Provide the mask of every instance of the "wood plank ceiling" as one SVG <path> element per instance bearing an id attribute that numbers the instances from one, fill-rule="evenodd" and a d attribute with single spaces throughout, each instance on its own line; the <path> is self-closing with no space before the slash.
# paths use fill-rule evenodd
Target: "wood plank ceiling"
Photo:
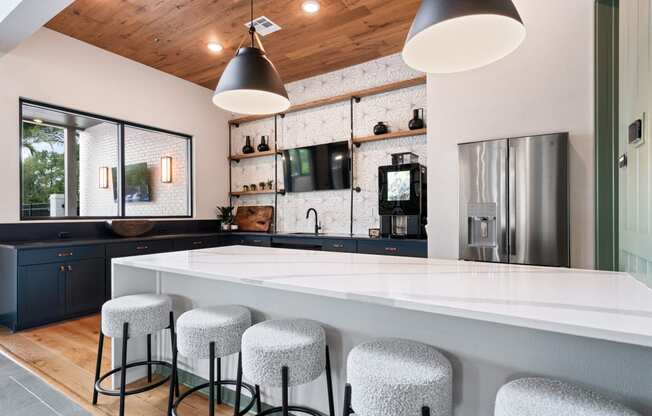
<path id="1" fill-rule="evenodd" d="M 48 28 L 211 89 L 215 87 L 222 72 L 246 33 L 245 22 L 250 21 L 250 5 L 248 0 L 77 0 L 47 24 Z M 276 65 L 284 81 L 289 82 L 321 74 L 395 53 L 400 51 L 419 4 L 421 0 L 318 0 L 322 9 L 312 16 L 302 11 L 303 0 L 256 0 L 254 6 L 254 17 L 264 15 L 282 27 L 282 30 L 262 38 L 269 57 Z M 212 41 L 218 41 L 226 49 L 218 54 L 210 52 L 205 45 Z"/>

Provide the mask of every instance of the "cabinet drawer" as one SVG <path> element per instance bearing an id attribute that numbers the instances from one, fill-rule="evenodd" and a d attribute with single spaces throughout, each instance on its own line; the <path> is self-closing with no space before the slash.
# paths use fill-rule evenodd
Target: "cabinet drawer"
<path id="1" fill-rule="evenodd" d="M 27 249 L 19 251 L 18 258 L 19 265 L 24 265 L 43 264 L 59 262 L 66 262 L 84 259 L 101 258 L 105 257 L 105 249 L 103 245 L 88 245 L 86 246 L 74 246 L 58 248 L 38 249 Z"/>
<path id="2" fill-rule="evenodd" d="M 124 257 L 138 255 L 151 254 L 165 252 L 174 251 L 174 245 L 172 240 L 160 240 L 156 241 L 142 241 L 125 243 L 113 244 L 107 246 L 107 258 Z"/>
<path id="3" fill-rule="evenodd" d="M 376 254 L 413 257 L 427 257 L 427 242 L 423 241 L 392 241 L 382 240 L 378 241 L 368 240 L 360 240 L 357 244 L 357 249 L 358 253 L 371 254 Z"/>
<path id="4" fill-rule="evenodd" d="M 208 237 L 188 238 L 178 239 L 173 242 L 175 252 L 176 251 L 187 250 L 191 250 L 204 248 L 217 247 L 224 245 L 223 237 L 215 236 L 213 237 Z"/>
<path id="5" fill-rule="evenodd" d="M 271 236 L 262 236 L 242 235 L 244 236 L 236 235 L 231 236 L 231 244 L 236 245 L 243 245 L 258 246 L 271 247 Z"/>
<path id="6" fill-rule="evenodd" d="M 323 239 L 322 251 L 342 252 L 346 252 L 355 253 L 356 251 L 356 241 L 351 239 L 334 240 L 330 239 Z"/>

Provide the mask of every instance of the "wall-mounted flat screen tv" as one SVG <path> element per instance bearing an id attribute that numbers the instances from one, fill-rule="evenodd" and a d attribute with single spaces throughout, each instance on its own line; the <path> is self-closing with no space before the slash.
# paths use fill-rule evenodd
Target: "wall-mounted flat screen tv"
<path id="1" fill-rule="evenodd" d="M 146 162 L 134 164 L 125 166 L 125 203 L 136 202 L 151 202 L 150 185 L 150 173 Z M 112 167 L 113 191 L 114 199 L 117 203 L 118 198 L 117 187 L 117 169 Z"/>
<path id="2" fill-rule="evenodd" d="M 348 141 L 340 141 L 331 143 L 293 149 L 283 150 L 284 184 L 285 192 L 301 192 L 325 190 L 350 189 L 350 154 Z"/>

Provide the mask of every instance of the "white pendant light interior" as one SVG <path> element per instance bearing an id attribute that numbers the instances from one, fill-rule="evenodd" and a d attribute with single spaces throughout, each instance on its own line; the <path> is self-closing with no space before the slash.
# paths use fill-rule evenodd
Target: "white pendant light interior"
<path id="1" fill-rule="evenodd" d="M 524 25 L 520 22 L 512 18 L 500 15 L 485 14 L 483 15 L 472 15 L 455 18 L 433 25 L 417 34 L 406 42 L 402 55 L 406 64 L 413 68 L 423 72 L 444 74 L 465 71 L 485 66 L 503 58 L 518 48 L 525 38 L 526 32 Z"/>
<path id="2" fill-rule="evenodd" d="M 265 91 L 249 89 L 250 90 L 240 89 L 239 90 L 225 91 L 219 94 L 213 95 L 213 103 L 217 106 L 231 112 L 240 114 L 261 115 L 279 113 L 286 111 L 291 105 L 290 101 L 284 96 Z"/>

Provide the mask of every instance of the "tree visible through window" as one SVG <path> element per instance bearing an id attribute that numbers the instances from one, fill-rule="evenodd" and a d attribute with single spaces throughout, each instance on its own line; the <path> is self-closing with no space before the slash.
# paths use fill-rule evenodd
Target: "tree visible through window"
<path id="1" fill-rule="evenodd" d="M 23 136 L 21 154 L 23 166 L 22 176 L 23 186 L 23 216 L 49 216 L 50 196 L 64 194 L 65 188 L 64 129 L 57 127 L 33 123 L 23 122 Z"/>

